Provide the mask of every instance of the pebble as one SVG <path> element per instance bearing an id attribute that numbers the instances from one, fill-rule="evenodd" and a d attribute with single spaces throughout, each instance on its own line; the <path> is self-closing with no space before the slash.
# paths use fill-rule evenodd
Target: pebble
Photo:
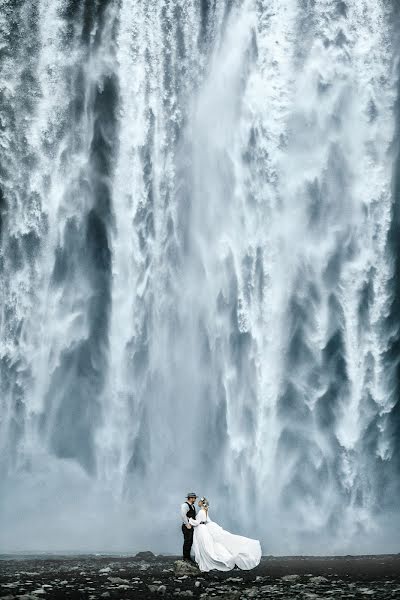
<path id="1" fill-rule="evenodd" d="M 298 580 L 299 578 L 300 580 L 300 575 L 296 574 L 289 574 L 291 575 L 286 575 L 281 578 L 284 581 L 289 582 L 293 582 Z"/>
<path id="2" fill-rule="evenodd" d="M 319 584 L 324 583 L 329 581 L 328 579 L 322 576 L 314 576 L 316 577 L 311 577 L 309 580 L 310 583 Z"/>
<path id="3" fill-rule="evenodd" d="M 123 584 L 127 584 L 130 582 L 126 579 L 123 579 L 119 577 L 111 577 L 111 576 L 107 578 L 110 582 L 115 584 L 119 583 Z"/>
<path id="4" fill-rule="evenodd" d="M 259 590 L 257 587 L 254 587 L 246 589 L 245 588 L 244 593 L 245 597 L 250 598 L 254 598 L 258 596 L 259 594 Z"/>

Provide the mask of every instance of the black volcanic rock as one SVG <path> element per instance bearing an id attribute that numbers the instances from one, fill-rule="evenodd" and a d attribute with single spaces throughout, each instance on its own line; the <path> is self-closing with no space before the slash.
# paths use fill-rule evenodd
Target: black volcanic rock
<path id="1" fill-rule="evenodd" d="M 88 555 L 83 556 L 19 557 L 0 557 L 0 600 L 155 600 L 161 597 L 167 600 L 189 598 L 201 600 L 330 600 L 338 598 L 353 600 L 390 600 L 400 598 L 400 555 L 350 557 L 264 557 L 258 567 L 251 571 L 209 572 L 205 573 L 187 563 L 185 572 L 175 569 L 181 562 L 177 557 L 157 556 L 148 552 L 142 552 L 133 557 L 98 556 Z"/>
<path id="2" fill-rule="evenodd" d="M 141 551 L 136 554 L 134 558 L 138 560 L 151 561 L 155 560 L 156 559 L 156 555 L 150 551 Z"/>

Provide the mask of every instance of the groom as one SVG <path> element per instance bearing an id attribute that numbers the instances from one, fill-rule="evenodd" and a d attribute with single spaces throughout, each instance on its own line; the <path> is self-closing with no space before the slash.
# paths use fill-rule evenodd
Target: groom
<path id="1" fill-rule="evenodd" d="M 194 504 L 197 498 L 196 494 L 192 492 L 187 494 L 186 500 L 181 506 L 181 515 L 183 523 L 182 526 L 182 530 L 184 538 L 183 551 L 183 559 L 188 561 L 193 562 L 190 555 L 192 545 L 193 541 L 193 528 L 189 522 L 189 518 L 196 518 L 196 510 Z"/>

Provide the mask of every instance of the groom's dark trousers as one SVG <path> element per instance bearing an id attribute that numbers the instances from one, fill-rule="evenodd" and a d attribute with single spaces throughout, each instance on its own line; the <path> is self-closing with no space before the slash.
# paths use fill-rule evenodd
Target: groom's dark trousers
<path id="1" fill-rule="evenodd" d="M 190 559 L 190 555 L 191 549 L 193 542 L 193 528 L 192 526 L 189 530 L 185 525 L 182 525 L 182 530 L 184 538 L 183 551 L 183 558 L 188 559 Z"/>

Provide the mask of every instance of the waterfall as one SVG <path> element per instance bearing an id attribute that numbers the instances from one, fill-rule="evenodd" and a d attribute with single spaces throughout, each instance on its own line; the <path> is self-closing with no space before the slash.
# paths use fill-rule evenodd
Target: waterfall
<path id="1" fill-rule="evenodd" d="M 208 496 L 214 518 L 227 528 L 260 539 L 265 553 L 398 552 L 400 472 L 399 359 L 399 242 L 398 61 L 400 12 L 396 1 L 378 0 L 69 0 L 0 0 L 0 550 L 137 550 L 180 552 L 178 505 L 188 490 Z"/>

